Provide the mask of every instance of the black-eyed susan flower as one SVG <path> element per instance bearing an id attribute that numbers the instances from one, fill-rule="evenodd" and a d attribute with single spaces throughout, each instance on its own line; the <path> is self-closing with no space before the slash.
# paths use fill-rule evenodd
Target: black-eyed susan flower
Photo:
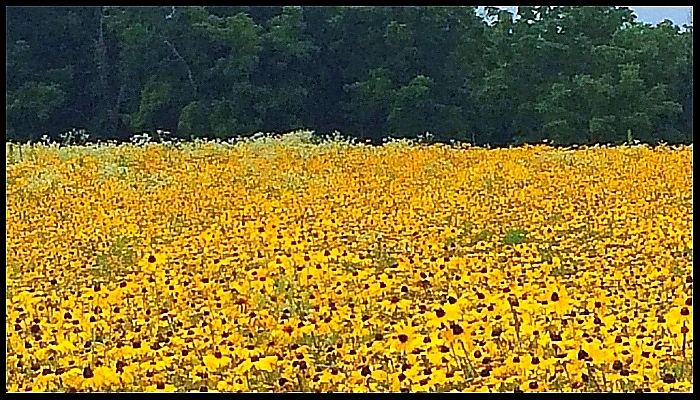
<path id="1" fill-rule="evenodd" d="M 341 146 L 297 149 L 272 141 L 267 148 L 245 141 L 225 150 L 205 145 L 190 153 L 154 146 L 117 148 L 73 162 L 51 154 L 20 166 L 8 166 L 8 177 L 28 184 L 20 190 L 7 189 L 7 388 L 11 390 L 106 391 L 474 391 L 689 390 L 692 379 L 677 365 L 692 356 L 692 219 L 690 151 L 686 149 L 588 148 L 571 151 L 538 146 L 496 150 L 434 146 Z M 33 173 L 50 169 L 75 186 L 65 193 L 30 184 Z M 121 180 L 100 173 L 112 155 L 128 157 L 133 175 Z M 530 232 L 523 244 L 503 240 L 508 231 L 523 228 Z M 641 161 L 629 164 L 630 155 Z"/>

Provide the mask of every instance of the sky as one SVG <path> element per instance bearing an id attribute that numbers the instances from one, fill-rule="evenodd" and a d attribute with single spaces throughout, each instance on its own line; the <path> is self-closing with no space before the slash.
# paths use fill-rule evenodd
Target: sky
<path id="1" fill-rule="evenodd" d="M 681 26 L 684 24 L 690 24 L 692 16 L 692 6 L 625 6 L 632 10 L 637 16 L 637 21 L 642 22 L 649 23 L 654 25 L 666 19 L 673 21 L 676 25 Z M 497 6 L 495 7 L 506 9 L 513 12 L 517 9 L 517 6 Z"/>
<path id="2" fill-rule="evenodd" d="M 657 24 L 665 19 L 669 19 L 679 26 L 691 23 L 692 13 L 692 6 L 669 6 L 665 7 L 659 6 L 628 6 L 637 16 L 637 21 L 645 22 L 653 24 Z"/>

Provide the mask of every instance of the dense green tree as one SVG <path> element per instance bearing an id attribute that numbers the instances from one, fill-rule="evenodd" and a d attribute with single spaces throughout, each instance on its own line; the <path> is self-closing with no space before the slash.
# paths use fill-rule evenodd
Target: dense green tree
<path id="1" fill-rule="evenodd" d="M 304 127 L 311 122 L 307 112 L 308 97 L 314 83 L 307 73 L 307 68 L 318 55 L 319 47 L 313 44 L 309 35 L 306 31 L 306 23 L 301 7 L 284 7 L 281 13 L 271 18 L 265 27 L 262 37 L 262 43 L 259 63 L 254 74 L 253 81 L 261 92 L 262 118 L 265 122 L 265 129 L 272 131 L 282 131 Z"/>
<path id="2" fill-rule="evenodd" d="M 631 23 L 633 17 L 631 11 L 625 8 L 605 7 L 561 7 L 542 6 L 538 7 L 519 7 L 517 15 L 512 15 L 506 11 L 489 9 L 495 21 L 491 31 L 489 59 L 491 67 L 487 72 L 478 93 L 483 104 L 483 113 L 488 117 L 483 134 L 485 140 L 526 142 L 539 141 L 552 132 L 572 129 L 573 121 L 557 119 L 544 121 L 544 114 L 558 114 L 572 112 L 571 106 L 560 110 L 561 104 L 552 104 L 553 109 L 549 110 L 542 107 L 552 102 L 541 102 L 546 96 L 550 100 L 561 97 L 560 86 L 551 86 L 556 82 L 571 80 L 575 76 L 592 72 L 596 64 L 591 55 L 594 45 L 609 42 L 616 31 L 626 24 Z M 506 121 L 497 121 L 499 114 Z"/>
<path id="3" fill-rule="evenodd" d="M 100 121 L 105 117 L 96 106 L 99 95 L 97 87 L 85 83 L 96 81 L 97 73 L 95 58 L 95 42 L 98 32 L 94 8 L 84 7 L 8 7 L 6 11 L 6 113 L 8 137 L 21 140 L 37 140 L 42 133 L 49 133 L 56 138 L 56 133 L 74 126 L 98 130 Z"/>
<path id="4" fill-rule="evenodd" d="M 71 128 L 86 128 L 96 138 L 128 139 L 129 133 L 169 129 L 182 138 L 205 136 L 223 138 L 260 131 L 284 131 L 308 126 L 322 133 L 334 130 L 379 142 L 385 136 L 415 137 L 429 131 L 440 141 L 455 139 L 494 144 L 533 142 L 549 138 L 561 143 L 621 142 L 632 138 L 653 143 L 662 140 L 692 142 L 692 27 L 678 27 L 667 21 L 654 26 L 636 22 L 631 11 L 625 7 L 521 6 L 515 14 L 489 6 L 481 16 L 474 7 L 263 7 L 241 6 L 192 7 L 8 7 L 6 21 L 6 139 L 37 140 L 45 132 L 54 137 Z"/>
<path id="5" fill-rule="evenodd" d="M 547 95 L 538 105 L 538 110 L 543 114 L 545 134 L 559 144 L 578 143 L 615 142 L 620 143 L 628 140 L 627 132 L 631 131 L 634 138 L 647 142 L 653 143 L 663 139 L 657 128 L 661 118 L 682 112 L 680 104 L 670 101 L 662 84 L 649 88 L 639 74 L 639 64 L 625 64 L 620 66 L 619 78 L 616 82 L 609 73 L 595 79 L 589 75 L 576 75 L 571 79 L 565 78 L 553 85 Z"/>
<path id="6" fill-rule="evenodd" d="M 611 41 L 595 48 L 601 67 L 614 72 L 619 77 L 620 66 L 630 64 L 637 65 L 638 72 L 635 72 L 644 83 L 638 86 L 644 90 L 655 89 L 655 95 L 676 104 L 647 102 L 657 111 L 649 111 L 656 116 L 656 121 L 651 128 L 659 139 L 663 137 L 666 141 L 692 141 L 692 28 L 682 32 L 668 20 L 653 27 L 647 24 L 638 24 L 616 31 Z M 669 94 L 667 100 L 665 94 Z"/>
<path id="7" fill-rule="evenodd" d="M 406 136 L 414 138 L 421 134 L 430 130 L 433 126 L 432 116 L 435 114 L 434 103 L 431 98 L 431 88 L 433 81 L 429 78 L 423 75 L 418 75 L 407 84 L 396 90 L 393 100 L 390 104 L 390 110 L 387 120 L 389 128 L 388 131 L 393 137 L 399 137 Z"/>

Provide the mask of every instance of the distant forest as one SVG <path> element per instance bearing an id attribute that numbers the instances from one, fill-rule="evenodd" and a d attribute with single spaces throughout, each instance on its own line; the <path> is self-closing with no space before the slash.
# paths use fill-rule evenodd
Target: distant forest
<path id="1" fill-rule="evenodd" d="M 555 144 L 627 142 L 631 138 L 645 142 L 692 143 L 693 50 L 691 26 L 679 27 L 667 20 L 655 26 L 637 22 L 631 10 L 623 7 L 519 7 L 517 14 L 488 6 L 482 16 L 472 7 L 168 7 L 6 7 L 6 140 L 37 141 L 45 134 L 58 141 L 59 134 L 73 128 L 85 128 L 93 139 L 128 140 L 131 134 L 166 129 L 176 138 L 225 138 L 262 132 L 283 132 L 305 127 L 319 133 L 334 132 L 379 142 L 386 137 L 416 137 L 430 131 L 436 141 L 455 140 L 480 144 L 514 144 L 551 139 Z"/>

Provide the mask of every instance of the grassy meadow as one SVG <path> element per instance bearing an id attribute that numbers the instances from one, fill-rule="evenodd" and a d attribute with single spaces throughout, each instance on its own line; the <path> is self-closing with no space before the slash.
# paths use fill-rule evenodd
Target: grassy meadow
<path id="1" fill-rule="evenodd" d="M 382 146 L 369 146 L 336 139 L 317 143 L 303 133 L 219 143 L 67 146 L 6 144 L 6 391 L 329 391 L 344 392 L 433 391 L 692 391 L 692 378 L 692 146 L 604 146 L 558 149 L 539 144 L 501 150 L 393 140 Z"/>

